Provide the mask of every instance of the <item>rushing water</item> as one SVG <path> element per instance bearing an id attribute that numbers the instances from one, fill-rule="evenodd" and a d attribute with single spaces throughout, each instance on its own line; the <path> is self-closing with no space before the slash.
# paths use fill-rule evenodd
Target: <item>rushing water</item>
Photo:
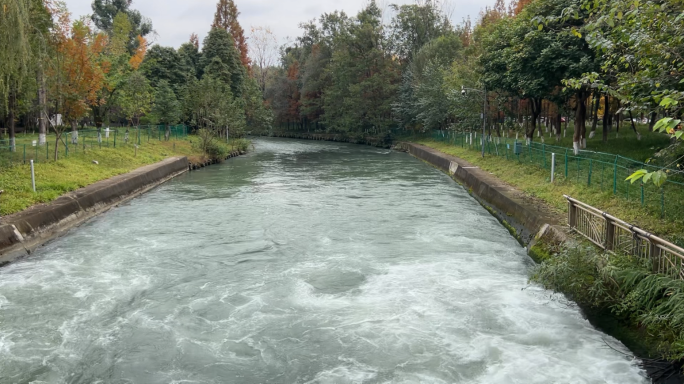
<path id="1" fill-rule="evenodd" d="M 32 257 L 0 269 L 0 382 L 5 383 L 537 383 L 646 383 L 634 363 L 613 348 L 623 349 L 618 342 L 593 328 L 574 307 L 558 296 L 526 282 L 532 262 L 504 228 L 446 175 L 404 154 L 367 147 L 315 142 L 256 140 L 254 153 L 177 179 L 94 220 L 39 250 Z"/>

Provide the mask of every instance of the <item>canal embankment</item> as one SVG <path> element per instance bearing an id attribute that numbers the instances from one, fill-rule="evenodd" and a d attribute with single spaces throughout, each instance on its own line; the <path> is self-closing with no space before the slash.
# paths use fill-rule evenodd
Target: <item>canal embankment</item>
<path id="1" fill-rule="evenodd" d="M 28 255 L 37 247 L 95 216 L 119 204 L 129 200 L 190 169 L 187 157 L 172 157 L 157 163 L 141 167 L 131 172 L 100 181 L 62 196 L 48 204 L 37 205 L 16 214 L 4 217 L 0 222 L 0 264 L 4 264 Z"/>
<path id="2" fill-rule="evenodd" d="M 604 253 L 568 230 L 565 215 L 554 211 L 545 200 L 533 198 L 487 171 L 465 160 L 417 143 L 398 143 L 397 149 L 402 150 L 446 173 L 460 183 L 515 236 L 522 245 L 526 246 L 530 255 L 539 265 L 534 271 L 531 279 L 547 288 L 564 294 L 578 304 L 591 323 L 622 342 L 643 361 L 642 365 L 654 383 L 679 383 L 683 381 L 681 351 L 679 346 L 682 323 L 677 314 L 684 288 L 682 281 L 654 273 L 648 261 L 628 255 Z"/>
<path id="3" fill-rule="evenodd" d="M 534 248 L 538 240 L 545 239 L 545 245 L 557 245 L 567 240 L 567 228 L 563 224 L 563 217 L 549 208 L 546 204 L 525 194 L 519 190 L 507 184 L 500 179 L 465 160 L 441 152 L 429 147 L 413 143 L 399 143 L 396 148 L 407 152 L 413 156 L 426 162 L 448 174 L 463 185 L 471 194 L 501 222 L 522 245 L 527 247 L 533 257 L 537 256 Z"/>

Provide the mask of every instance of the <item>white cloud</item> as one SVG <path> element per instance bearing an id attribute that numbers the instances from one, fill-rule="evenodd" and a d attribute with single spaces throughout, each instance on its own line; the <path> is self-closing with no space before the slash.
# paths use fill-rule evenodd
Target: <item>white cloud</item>
<path id="1" fill-rule="evenodd" d="M 319 17 L 322 13 L 337 10 L 343 10 L 350 15 L 354 15 L 367 4 L 367 0 L 300 0 L 296 1 L 284 0 L 235 0 L 241 14 L 239 20 L 247 34 L 251 26 L 269 26 L 277 36 L 281 43 L 285 43 L 288 37 L 292 39 L 300 34 L 299 24 Z M 188 40 L 191 33 L 197 33 L 201 41 L 209 30 L 213 17 L 217 0 L 134 0 L 132 8 L 137 9 L 145 16 L 151 18 L 157 34 L 153 42 L 161 45 L 177 47 Z M 494 0 L 451 0 L 452 20 L 456 24 L 469 15 L 472 19 L 476 19 L 481 9 L 494 3 Z M 92 0 L 65 0 L 74 18 L 92 13 L 91 6 Z M 415 0 L 378 0 L 378 4 L 382 7 L 392 3 L 402 4 L 413 3 Z"/>

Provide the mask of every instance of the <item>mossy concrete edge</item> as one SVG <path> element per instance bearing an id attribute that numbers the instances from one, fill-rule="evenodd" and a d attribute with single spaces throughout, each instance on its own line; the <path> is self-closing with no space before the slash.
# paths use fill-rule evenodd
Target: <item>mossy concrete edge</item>
<path id="1" fill-rule="evenodd" d="M 49 204 L 41 204 L 12 215 L 0 218 L 0 266 L 30 255 L 34 250 L 47 242 L 64 234 L 69 230 L 114 207 L 144 193 L 190 169 L 187 157 L 173 157 L 157 163 L 141 167 L 128 173 L 103 180 L 64 195 Z"/>
<path id="2" fill-rule="evenodd" d="M 464 160 L 429 147 L 413 143 L 404 142 L 398 144 L 396 148 L 407 152 L 413 156 L 430 164 L 449 175 L 467 189 L 478 201 L 484 207 L 503 224 L 537 262 L 539 257 L 534 255 L 549 254 L 550 248 L 554 248 L 568 240 L 568 228 L 561 224 L 563 218 L 555 213 L 543 202 L 533 199 L 507 184 L 495 176 Z"/>

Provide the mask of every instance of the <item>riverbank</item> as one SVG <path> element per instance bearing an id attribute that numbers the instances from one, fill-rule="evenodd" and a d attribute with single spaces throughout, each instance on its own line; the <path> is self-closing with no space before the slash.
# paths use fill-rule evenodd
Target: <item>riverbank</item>
<path id="1" fill-rule="evenodd" d="M 682 364 L 679 333 L 681 325 L 676 313 L 681 301 L 679 292 L 684 292 L 684 285 L 681 281 L 654 275 L 649 270 L 646 262 L 628 256 L 604 254 L 578 236 L 569 233 L 566 228 L 564 214 L 544 200 L 530 196 L 506 183 L 490 172 L 462 159 L 423 145 L 412 143 L 400 143 L 399 148 L 449 174 L 463 185 L 525 246 L 539 265 L 531 278 L 548 288 L 565 294 L 580 305 L 589 321 L 597 327 L 620 340 L 644 361 L 644 366 L 655 383 L 680 383 L 684 377 L 681 373 Z"/>
<path id="2" fill-rule="evenodd" d="M 322 141 L 343 142 L 347 143 L 368 145 L 383 148 L 391 148 L 393 144 L 392 137 L 388 135 L 384 137 L 371 136 L 362 134 L 351 135 L 343 133 L 300 132 L 298 131 L 273 131 L 268 134 L 258 135 L 256 136 L 264 136 L 280 138 L 286 138 L 308 140 Z"/>
<path id="3" fill-rule="evenodd" d="M 52 199 L 47 203 L 39 203 L 0 218 L 0 266 L 24 256 L 31 254 L 35 248 L 115 206 L 131 199 L 186 171 L 196 170 L 246 153 L 242 145 L 237 149 L 226 148 L 220 158 L 207 158 L 198 152 L 189 140 L 145 146 L 146 151 L 138 150 L 131 159 L 126 157 L 126 151 L 120 148 L 117 152 L 103 150 L 93 153 L 91 157 L 103 159 L 103 163 L 93 161 L 89 168 L 97 170 L 71 179 L 67 176 L 76 169 L 82 169 L 84 162 L 83 157 L 73 157 L 55 162 L 36 165 L 37 178 L 43 175 L 49 176 L 40 185 L 43 195 L 35 194 L 28 201 L 35 202 L 45 195 L 45 189 L 51 193 L 59 190 L 49 188 L 51 179 L 61 180 L 68 189 L 80 182 L 88 182 L 90 177 L 97 180 L 79 189 L 74 188 Z M 106 175 L 133 167 L 137 164 L 155 160 L 157 156 L 167 156 L 165 152 L 157 153 L 160 149 L 170 147 L 179 152 L 190 152 L 192 156 L 174 156 L 101 180 Z M 11 178 L 16 184 L 9 183 L 10 188 L 4 193 L 5 199 L 12 198 L 17 189 L 16 185 L 26 184 Z M 9 170 L 3 170 L 5 178 L 12 173 L 21 175 L 21 167 L 17 166 Z M 55 169 L 59 171 L 52 173 L 47 172 Z"/>
<path id="4" fill-rule="evenodd" d="M 0 218 L 26 209 L 34 205 L 48 203 L 65 194 L 106 179 L 132 171 L 142 166 L 153 164 L 174 156 L 187 157 L 190 164 L 195 167 L 215 161 L 204 156 L 192 138 L 164 141 L 153 140 L 138 146 L 120 143 L 115 147 L 111 146 L 76 152 L 72 150 L 66 158 L 62 153 L 57 161 L 51 159 L 47 162 L 43 156 L 35 165 L 36 193 L 32 189 L 30 165 L 21 163 L 13 166 L 0 168 L 0 190 L 5 190 L 0 196 Z M 224 148 L 224 158 L 232 157 L 237 153 L 246 151 L 240 138 L 232 148 L 230 144 L 221 144 Z"/>

